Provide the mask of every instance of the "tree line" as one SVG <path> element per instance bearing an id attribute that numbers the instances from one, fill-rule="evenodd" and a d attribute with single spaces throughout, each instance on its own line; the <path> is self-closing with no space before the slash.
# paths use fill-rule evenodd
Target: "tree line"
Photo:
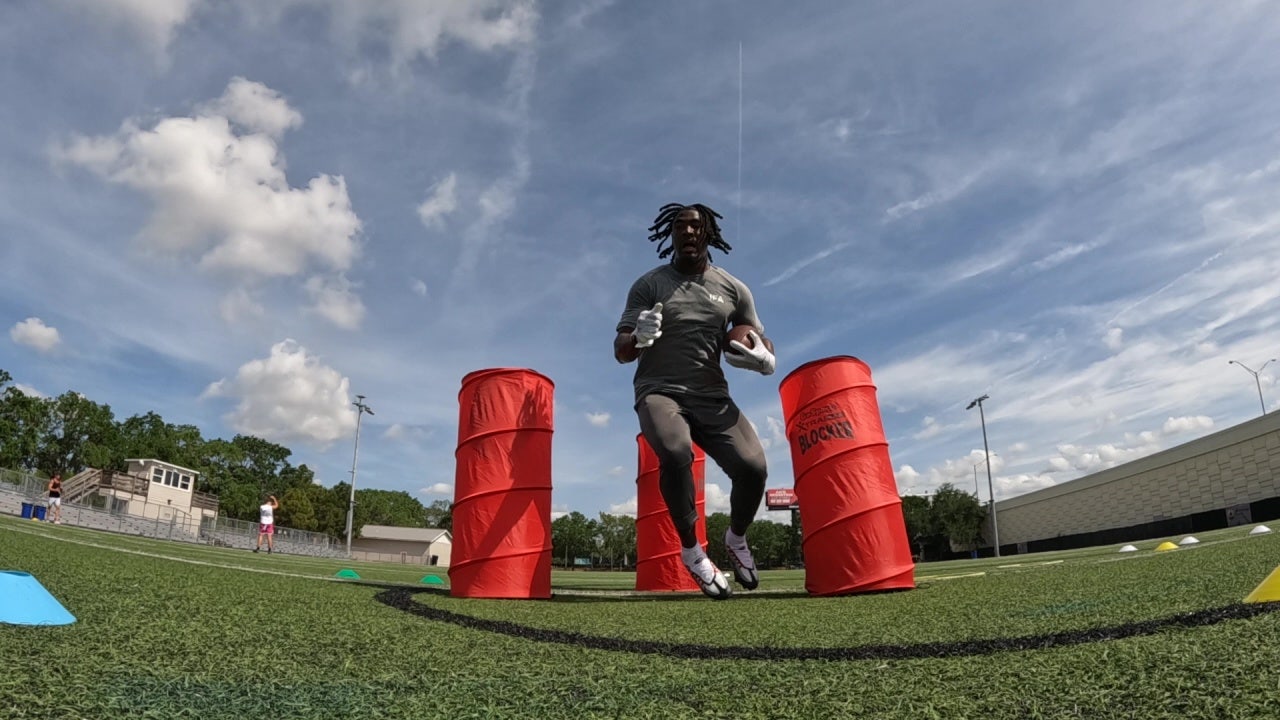
<path id="1" fill-rule="evenodd" d="M 128 458 L 154 458 L 200 472 L 195 490 L 218 495 L 220 515 L 256 522 L 258 507 L 267 493 L 279 498 L 278 523 L 288 527 L 344 538 L 350 485 L 342 481 L 329 489 L 316 484 L 313 471 L 304 464 L 292 465 L 290 449 L 251 435 L 237 435 L 230 440 L 204 438 L 197 426 L 168 423 L 154 411 L 116 421 L 110 406 L 95 402 L 72 390 L 52 399 L 27 395 L 12 384 L 11 374 L 0 368 L 0 467 L 48 476 L 56 472 L 67 478 L 86 468 L 126 470 Z M 944 483 L 931 497 L 905 496 L 901 502 L 907 533 L 917 559 L 945 559 L 977 546 L 986 512 L 975 496 Z M 636 560 L 635 519 L 602 512 L 597 520 L 574 511 L 552 522 L 553 556 L 557 565 L 572 567 L 576 558 L 588 558 L 592 566 L 633 567 Z M 353 523 L 353 535 L 366 524 L 452 529 L 452 509 L 449 500 L 437 500 L 426 506 L 406 492 L 358 488 Z M 788 524 L 757 520 L 749 533 L 756 561 L 762 567 L 781 567 L 801 562 L 799 521 Z M 720 541 L 730 520 L 725 513 L 713 513 L 706 519 L 710 555 L 719 566 L 728 568 L 728 559 Z"/>
<path id="2" fill-rule="evenodd" d="M 249 435 L 237 435 L 232 439 L 205 439 L 197 426 L 168 423 L 154 411 L 117 421 L 109 405 L 97 403 L 72 390 L 50 399 L 26 394 L 12 384 L 11 374 L 0 368 L 0 467 L 46 476 L 59 472 L 65 479 L 87 468 L 126 471 L 126 459 L 156 459 L 200 472 L 195 490 L 218 495 L 220 516 L 256 522 L 259 506 L 267 494 L 274 494 L 281 504 L 276 519 L 282 526 L 322 533 L 335 538 L 345 537 L 346 517 L 351 484 L 343 482 L 327 489 L 315 483 L 314 472 L 304 464 L 292 465 L 290 448 Z M 451 502 L 440 499 L 426 506 L 406 492 L 358 488 L 353 519 L 353 535 L 366 524 L 451 529 Z"/>
<path id="3" fill-rule="evenodd" d="M 963 491 L 948 483 L 944 483 L 929 497 L 908 495 L 902 498 L 902 509 L 908 537 L 914 554 L 919 560 L 941 560 L 966 555 L 976 549 L 982 538 L 982 527 L 988 512 L 980 503 L 975 495 Z"/>
<path id="4" fill-rule="evenodd" d="M 942 560 L 966 556 L 976 549 L 982 538 L 982 527 L 988 513 L 976 497 L 946 483 L 929 497 L 908 495 L 902 498 L 902 509 L 907 538 L 916 561 Z M 580 561 L 597 568 L 634 568 L 637 560 L 635 521 L 632 517 L 600 513 L 599 519 L 591 519 L 578 512 L 572 512 L 552 522 L 553 565 L 572 569 Z M 749 534 L 754 558 L 760 568 L 791 567 L 803 562 L 802 543 L 803 515 L 796 511 L 788 524 L 759 519 L 752 524 Z M 706 518 L 707 550 L 713 561 L 723 569 L 731 566 L 721 539 L 731 520 L 727 514 L 716 512 Z"/>
<path id="5" fill-rule="evenodd" d="M 575 567 L 579 558 L 595 568 L 632 569 L 637 561 L 636 520 L 629 516 L 600 513 L 599 519 L 592 519 L 576 511 L 552 521 L 553 564 L 558 567 Z M 799 529 L 792 525 L 763 520 L 752 523 L 749 536 L 754 558 L 759 568 L 774 568 L 791 566 L 800 563 L 801 553 Z M 729 525 L 729 514 L 717 511 L 706 518 L 707 553 L 721 569 L 730 568 L 729 559 L 721 539 Z"/>

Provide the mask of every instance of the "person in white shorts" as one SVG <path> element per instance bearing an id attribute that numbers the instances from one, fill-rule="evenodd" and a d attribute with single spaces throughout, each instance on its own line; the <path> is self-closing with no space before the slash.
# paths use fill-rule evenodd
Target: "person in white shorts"
<path id="1" fill-rule="evenodd" d="M 273 550 L 274 524 L 274 511 L 280 506 L 274 495 L 269 495 L 266 500 L 260 507 L 260 524 L 256 548 L 252 551 L 256 553 L 262 549 L 264 535 L 267 541 L 267 553 L 271 554 Z"/>
<path id="2" fill-rule="evenodd" d="M 55 473 L 51 478 L 47 486 L 49 515 L 47 520 L 56 524 L 61 524 L 62 490 L 62 483 L 60 474 Z"/>

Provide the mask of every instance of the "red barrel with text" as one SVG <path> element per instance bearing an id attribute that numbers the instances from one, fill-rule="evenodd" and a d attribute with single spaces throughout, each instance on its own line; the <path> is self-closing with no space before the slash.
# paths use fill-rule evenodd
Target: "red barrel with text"
<path id="1" fill-rule="evenodd" d="M 660 470 L 658 457 L 641 434 L 637 435 L 638 455 L 636 540 L 637 552 L 635 590 L 640 591 L 699 591 L 699 587 L 683 564 L 681 557 L 681 544 L 660 489 Z M 695 507 L 699 513 L 695 531 L 699 542 L 706 548 L 705 503 L 705 452 L 695 445 L 692 469 L 695 489 Z"/>
<path id="2" fill-rule="evenodd" d="M 547 377 L 526 369 L 492 369 L 473 372 L 464 377 L 459 397 L 460 410 L 454 493 L 452 562 L 449 571 L 451 596 L 472 598 L 550 598 L 551 577 L 551 458 L 554 384 Z"/>
<path id="3" fill-rule="evenodd" d="M 782 380 L 779 389 L 789 443 L 802 524 L 806 590 L 812 595 L 825 596 L 914 588 L 914 567 L 894 475 L 869 367 L 855 357 L 839 356 L 810 362 L 797 368 Z"/>

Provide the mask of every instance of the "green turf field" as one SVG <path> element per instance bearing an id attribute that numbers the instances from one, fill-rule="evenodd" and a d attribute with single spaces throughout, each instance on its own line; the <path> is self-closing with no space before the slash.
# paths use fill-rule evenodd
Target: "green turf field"
<path id="1" fill-rule="evenodd" d="M 916 566 L 917 590 L 827 599 L 806 596 L 803 571 L 764 572 L 760 590 L 717 603 L 698 595 L 636 595 L 630 573 L 556 572 L 553 599 L 534 601 L 461 600 L 421 581 L 431 568 L 295 558 L 139 539 L 0 516 L 0 568 L 31 572 L 79 621 L 66 627 L 0 626 L 0 718 L 777 718 L 1277 718 L 1280 676 L 1280 614 L 1276 605 L 1239 604 L 1280 562 L 1280 532 L 1249 537 L 1246 527 L 1200 534 L 1201 545 L 1154 553 L 1158 540 L 1143 541 L 1137 553 L 1119 554 L 1114 547 Z M 357 582 L 333 579 L 343 567 L 357 571 Z"/>

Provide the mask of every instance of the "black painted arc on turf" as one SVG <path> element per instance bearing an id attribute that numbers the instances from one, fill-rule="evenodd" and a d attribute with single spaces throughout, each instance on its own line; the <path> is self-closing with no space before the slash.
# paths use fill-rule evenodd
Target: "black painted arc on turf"
<path id="1" fill-rule="evenodd" d="M 828 661 L 889 660 L 966 657 L 1027 650 L 1039 650 L 1150 635 L 1166 630 L 1203 627 L 1230 620 L 1245 619 L 1280 610 L 1280 602 L 1230 605 L 1117 626 L 1031 636 L 901 645 L 865 645 L 853 647 L 765 647 L 701 645 L 602 637 L 561 630 L 537 628 L 464 615 L 423 605 L 412 597 L 419 589 L 393 588 L 377 594 L 374 599 L 386 605 L 420 617 L 463 627 L 532 641 L 568 645 L 589 649 L 707 660 L 819 660 Z"/>

